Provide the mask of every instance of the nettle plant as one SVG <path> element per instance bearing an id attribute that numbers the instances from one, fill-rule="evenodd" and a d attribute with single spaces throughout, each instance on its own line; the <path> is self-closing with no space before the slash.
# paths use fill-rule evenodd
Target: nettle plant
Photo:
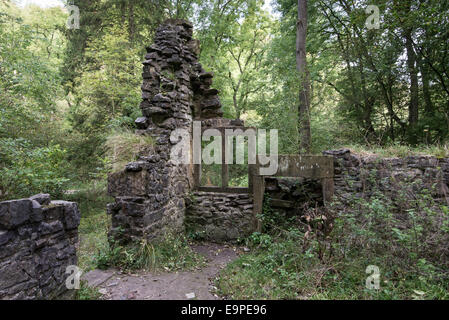
<path id="1" fill-rule="evenodd" d="M 421 178 L 413 181 L 394 181 L 389 184 L 390 191 L 386 191 L 382 186 L 385 181 L 370 178 L 370 190 L 366 191 L 362 197 L 353 197 L 338 214 L 334 236 L 343 235 L 339 240 L 339 249 L 346 254 L 358 254 L 363 253 L 367 260 L 381 260 L 388 266 L 395 266 L 394 270 L 413 271 L 434 277 L 435 271 L 440 270 L 440 276 L 448 276 L 447 272 L 449 264 L 449 216 L 447 206 L 435 199 L 436 189 L 436 184 L 426 187 Z"/>

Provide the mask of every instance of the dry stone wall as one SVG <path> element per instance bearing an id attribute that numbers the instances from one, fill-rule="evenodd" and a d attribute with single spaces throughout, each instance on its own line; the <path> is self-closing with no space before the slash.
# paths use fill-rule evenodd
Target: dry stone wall
<path id="1" fill-rule="evenodd" d="M 428 156 L 414 155 L 403 158 L 384 158 L 373 155 L 360 155 L 353 153 L 348 149 L 342 149 L 338 150 L 326 151 L 322 154 L 334 156 L 334 172 L 335 194 L 339 199 L 343 200 L 353 197 L 361 197 L 365 193 L 372 192 L 374 186 L 381 191 L 385 193 L 392 193 L 396 191 L 401 184 L 414 181 L 418 182 L 416 188 L 426 188 L 433 191 L 433 195 L 435 199 L 444 200 L 449 199 L 449 158 L 439 158 L 432 156 Z"/>
<path id="2" fill-rule="evenodd" d="M 187 201 L 186 222 L 187 231 L 192 233 L 196 238 L 213 241 L 235 241 L 249 236 L 254 230 L 253 201 L 249 194 L 220 193 L 210 192 L 201 192 L 197 191 L 190 194 Z"/>
<path id="3" fill-rule="evenodd" d="M 449 201 L 449 158 L 438 158 L 431 156 L 419 156 L 415 155 L 402 158 L 384 158 L 373 155 L 361 155 L 353 153 L 348 149 L 324 151 L 324 155 L 334 156 L 334 178 L 335 198 L 343 202 L 355 197 L 360 198 L 369 194 L 375 189 L 380 191 L 390 196 L 399 189 L 401 184 L 415 182 L 416 188 L 432 190 L 434 199 L 442 201 Z M 266 177 L 266 193 L 274 200 L 290 201 L 296 203 L 293 208 L 276 207 L 276 201 L 273 201 L 273 205 L 279 213 L 286 216 L 301 215 L 302 211 L 301 204 L 310 201 L 315 205 L 323 205 L 323 199 L 319 180 L 299 178 L 282 178 Z"/>
<path id="4" fill-rule="evenodd" d="M 78 240 L 78 228 L 80 220 L 80 213 L 76 203 L 63 201 L 51 201 L 49 195 L 41 194 L 30 198 L 0 202 L 0 299 L 4 300 L 15 299 L 60 299 L 73 297 L 74 291 L 66 289 L 65 282 L 67 277 L 66 268 L 71 265 L 77 265 L 76 247 Z"/>
<path id="5" fill-rule="evenodd" d="M 294 216 L 301 216 L 304 209 L 302 205 L 308 203 L 309 204 L 321 206 L 323 205 L 323 194 L 321 182 L 318 180 L 303 178 L 291 178 L 269 177 L 265 177 L 265 192 L 271 200 L 270 202 L 270 206 L 275 209 L 277 213 L 287 218 Z M 291 207 L 285 207 L 281 202 L 286 201 L 292 203 Z M 280 203 L 275 200 L 281 200 Z"/>

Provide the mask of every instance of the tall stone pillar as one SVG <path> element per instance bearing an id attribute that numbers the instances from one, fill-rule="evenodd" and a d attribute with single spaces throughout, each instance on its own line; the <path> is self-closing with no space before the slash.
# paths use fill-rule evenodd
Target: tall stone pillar
<path id="1" fill-rule="evenodd" d="M 172 134 L 175 129 L 183 129 L 191 135 L 193 119 L 214 119 L 222 116 L 221 105 L 217 95 L 218 91 L 210 88 L 213 75 L 204 71 L 198 62 L 199 42 L 192 38 L 192 24 L 184 20 L 171 19 L 164 22 L 157 30 L 154 43 L 147 48 L 143 70 L 142 100 L 141 107 L 143 116 L 136 120 L 137 134 L 153 136 L 155 150 L 150 154 L 140 157 L 137 161 L 129 163 L 123 171 L 110 175 L 108 181 L 108 193 L 115 198 L 115 202 L 108 205 L 108 212 L 112 217 L 112 226 L 109 236 L 124 243 L 144 238 L 150 240 L 159 236 L 170 230 L 176 232 L 182 231 L 185 212 L 185 196 L 193 186 L 193 166 L 189 164 L 179 164 L 170 159 L 170 154 L 180 139 Z"/>

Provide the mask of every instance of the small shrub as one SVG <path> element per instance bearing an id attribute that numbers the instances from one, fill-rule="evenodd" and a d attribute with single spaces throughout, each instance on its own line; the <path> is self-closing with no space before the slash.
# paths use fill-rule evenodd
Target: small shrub
<path id="1" fill-rule="evenodd" d="M 79 300 L 99 300 L 101 297 L 101 293 L 95 288 L 89 287 L 86 281 L 81 281 L 80 284 L 80 288 L 76 293 L 76 299 Z"/>
<path id="2" fill-rule="evenodd" d="M 43 147 L 35 147 L 28 141 L 24 139 L 0 139 L 0 201 L 4 200 L 24 197 L 28 197 L 41 192 L 48 193 L 55 197 L 60 197 L 69 180 L 66 177 L 67 164 L 65 160 L 65 153 L 67 152 L 58 145 Z"/>
<path id="3" fill-rule="evenodd" d="M 392 192 L 380 192 L 375 179 L 370 180 L 371 189 L 362 197 L 355 197 L 343 203 L 336 201 L 327 209 L 305 208 L 303 217 L 309 217 L 306 222 L 299 220 L 290 225 L 278 224 L 267 200 L 261 219 L 266 223 L 278 225 L 278 229 L 264 228 L 263 233 L 255 233 L 247 239 L 247 244 L 253 247 L 251 253 L 241 256 L 224 269 L 216 282 L 220 294 L 233 299 L 449 299 L 449 209 L 432 198 L 432 190 L 424 189 L 421 181 L 403 182 L 395 186 Z M 370 290 L 364 286 L 367 278 L 366 267 L 373 264 L 380 268 L 380 289 Z"/>
<path id="4" fill-rule="evenodd" d="M 116 172 L 122 170 L 126 164 L 136 159 L 139 154 L 152 152 L 153 140 L 150 136 L 142 135 L 138 135 L 129 130 L 123 130 L 121 131 L 116 131 L 108 137 L 105 144 L 109 154 L 110 164 L 112 172 Z"/>
<path id="5" fill-rule="evenodd" d="M 292 218 L 288 218 L 276 211 L 271 207 L 271 199 L 269 194 L 265 194 L 263 203 L 262 212 L 257 218 L 261 221 L 262 227 L 262 231 L 265 233 L 275 233 L 280 231 L 287 227 L 293 220 Z"/>
<path id="6" fill-rule="evenodd" d="M 124 270 L 137 270 L 142 269 L 152 271 L 158 271 L 162 270 L 169 271 L 193 269 L 204 265 L 205 261 L 204 257 L 194 252 L 190 247 L 186 237 L 183 235 L 175 235 L 168 233 L 164 238 L 153 243 L 143 240 L 139 243 L 126 246 L 122 246 L 118 244 L 113 244 L 105 251 L 99 251 L 96 257 L 98 268 L 103 269 L 111 267 L 117 267 Z"/>
<path id="7" fill-rule="evenodd" d="M 200 231 L 194 230 L 189 228 L 189 226 L 186 226 L 187 232 L 187 238 L 192 240 L 193 241 L 201 241 L 205 240 L 207 235 L 205 230 Z"/>
<path id="8" fill-rule="evenodd" d="M 248 245 L 254 248 L 267 248 L 271 245 L 273 241 L 272 237 L 268 234 L 257 232 L 252 233 L 247 240 L 247 245 Z"/>

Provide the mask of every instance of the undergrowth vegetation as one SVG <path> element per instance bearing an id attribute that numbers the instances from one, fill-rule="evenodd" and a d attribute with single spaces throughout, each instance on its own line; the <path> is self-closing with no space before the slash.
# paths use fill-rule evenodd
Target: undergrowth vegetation
<path id="1" fill-rule="evenodd" d="M 344 146 L 350 149 L 355 153 L 362 154 L 374 154 L 378 155 L 382 157 L 396 157 L 403 158 L 408 156 L 417 155 L 425 155 L 434 156 L 438 158 L 442 158 L 449 157 L 449 144 L 422 145 L 416 147 L 412 147 L 408 145 L 402 145 L 398 143 L 388 145 L 383 145 L 383 146 L 374 144 L 368 145 L 352 144 Z"/>
<path id="2" fill-rule="evenodd" d="M 109 243 L 108 238 L 108 231 L 110 227 L 110 217 L 105 213 L 106 204 L 114 200 L 106 195 L 106 185 L 103 181 L 79 186 L 63 197 L 67 200 L 78 202 L 82 216 L 79 228 L 79 244 L 78 255 L 79 261 L 78 265 L 85 273 L 96 268 L 104 269 L 112 267 L 127 271 L 136 270 L 159 271 L 172 271 L 193 269 L 204 265 L 205 261 L 204 257 L 198 254 L 191 249 L 187 236 L 167 233 L 163 240 L 150 243 L 145 241 L 124 246 L 117 243 Z"/>
<path id="3" fill-rule="evenodd" d="M 406 184 L 388 195 L 375 188 L 361 198 L 354 197 L 343 205 L 337 201 L 327 208 L 305 208 L 304 216 L 286 220 L 281 219 L 266 200 L 261 218 L 264 225 L 262 233 L 255 233 L 247 239 L 247 245 L 252 248 L 252 252 L 231 263 L 221 274 L 217 282 L 220 294 L 233 299 L 449 299 L 449 209 L 447 204 L 437 203 L 431 196 L 431 190 L 422 189 L 420 181 Z M 373 271 L 367 270 L 368 266 L 379 267 L 379 289 L 369 289 L 366 284 L 372 282 Z"/>
<path id="4" fill-rule="evenodd" d="M 76 293 L 76 299 L 79 300 L 99 300 L 101 297 L 101 293 L 97 290 L 99 289 L 88 286 L 87 281 L 81 281 L 80 284 L 80 288 Z"/>
<path id="5" fill-rule="evenodd" d="M 113 200 L 107 196 L 107 190 L 106 181 L 100 180 L 88 183 L 76 185 L 72 185 L 70 190 L 67 190 L 63 197 L 64 200 L 77 202 L 81 213 L 81 219 L 79 227 L 78 266 L 82 269 L 84 273 L 96 268 L 97 263 L 95 257 L 96 252 L 100 250 L 106 250 L 108 246 L 107 234 L 110 223 L 110 220 L 105 211 L 107 203 Z"/>
<path id="6" fill-rule="evenodd" d="M 192 250 L 187 239 L 184 235 L 178 235 L 167 233 L 163 239 L 156 241 L 150 242 L 143 240 L 139 243 L 123 246 L 115 242 L 105 250 L 97 252 L 96 259 L 98 268 L 103 269 L 115 267 L 125 271 L 137 270 L 152 271 L 167 271 L 190 270 L 203 266 L 205 263 L 205 258 Z"/>
<path id="7" fill-rule="evenodd" d="M 148 136 L 135 134 L 133 131 L 124 129 L 111 134 L 107 139 L 105 145 L 108 151 L 111 170 L 113 173 L 122 170 L 127 163 L 135 160 L 138 155 L 144 152 L 148 152 L 152 149 L 153 142 L 152 138 Z"/>

